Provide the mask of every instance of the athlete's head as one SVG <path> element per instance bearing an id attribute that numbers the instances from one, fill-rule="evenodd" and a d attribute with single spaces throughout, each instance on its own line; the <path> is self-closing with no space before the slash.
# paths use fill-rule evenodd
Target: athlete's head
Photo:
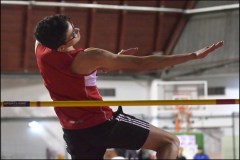
<path id="1" fill-rule="evenodd" d="M 49 48 L 56 50 L 60 50 L 70 46 L 72 46 L 77 43 L 80 39 L 79 28 L 75 28 L 68 17 L 64 15 L 56 14 L 58 15 L 53 15 L 45 17 L 44 19 L 38 22 L 36 26 L 34 31 L 34 35 L 37 41 L 38 41 L 43 45 Z"/>

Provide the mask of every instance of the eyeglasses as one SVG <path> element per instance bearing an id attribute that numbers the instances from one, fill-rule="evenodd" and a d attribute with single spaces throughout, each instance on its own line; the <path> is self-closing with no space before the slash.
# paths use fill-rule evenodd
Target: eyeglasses
<path id="1" fill-rule="evenodd" d="M 71 21 L 70 22 L 73 30 L 72 33 L 72 38 L 68 40 L 63 44 L 65 44 L 77 37 L 78 33 L 78 29 L 76 29 Z"/>

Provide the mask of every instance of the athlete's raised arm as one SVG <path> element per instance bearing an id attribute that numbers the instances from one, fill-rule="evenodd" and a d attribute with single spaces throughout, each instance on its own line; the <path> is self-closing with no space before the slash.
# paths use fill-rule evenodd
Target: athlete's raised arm
<path id="1" fill-rule="evenodd" d="M 136 72 L 141 72 L 150 71 L 154 70 L 161 69 L 179 64 L 192 60 L 201 59 L 205 57 L 216 49 L 220 48 L 223 44 L 223 41 L 220 42 L 193 52 L 183 54 L 169 55 L 158 55 L 140 56 L 142 57 L 131 55 L 127 55 L 115 54 L 105 50 L 97 48 L 91 48 L 87 49 L 82 53 L 78 54 L 72 64 L 72 68 L 71 68 L 74 73 L 83 74 L 88 74 L 95 70 L 99 69 L 103 69 L 109 71 L 124 70 Z"/>

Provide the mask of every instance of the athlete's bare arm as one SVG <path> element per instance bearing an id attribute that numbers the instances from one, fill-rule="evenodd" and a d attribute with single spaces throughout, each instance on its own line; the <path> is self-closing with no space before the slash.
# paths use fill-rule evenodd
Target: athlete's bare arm
<path id="1" fill-rule="evenodd" d="M 115 54 L 105 50 L 97 48 L 90 48 L 86 49 L 83 53 L 78 54 L 72 64 L 72 68 L 71 68 L 74 73 L 81 74 L 89 74 L 93 71 L 99 69 L 104 69 L 108 71 L 125 70 L 137 72 L 141 72 L 150 71 L 154 70 L 161 69 L 179 64 L 192 60 L 200 59 L 205 57 L 216 49 L 220 48 L 223 44 L 223 41 L 221 41 L 208 47 L 203 48 L 194 52 L 182 54 L 172 55 L 156 55 L 142 56 L 140 57 L 132 55 L 127 55 Z"/>

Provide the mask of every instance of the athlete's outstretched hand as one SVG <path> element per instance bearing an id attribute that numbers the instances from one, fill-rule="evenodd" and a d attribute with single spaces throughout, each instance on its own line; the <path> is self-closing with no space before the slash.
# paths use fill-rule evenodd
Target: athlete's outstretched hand
<path id="1" fill-rule="evenodd" d="M 137 55 L 138 51 L 138 50 L 137 46 L 136 48 L 130 48 L 125 50 L 121 50 L 118 54 L 119 55 Z"/>
<path id="2" fill-rule="evenodd" d="M 197 51 L 193 52 L 194 55 L 195 53 L 196 59 L 200 59 L 205 57 L 212 52 L 217 49 L 221 47 L 222 45 L 223 47 L 224 42 L 222 41 L 219 42 L 214 44 L 208 47 L 205 47 Z"/>

